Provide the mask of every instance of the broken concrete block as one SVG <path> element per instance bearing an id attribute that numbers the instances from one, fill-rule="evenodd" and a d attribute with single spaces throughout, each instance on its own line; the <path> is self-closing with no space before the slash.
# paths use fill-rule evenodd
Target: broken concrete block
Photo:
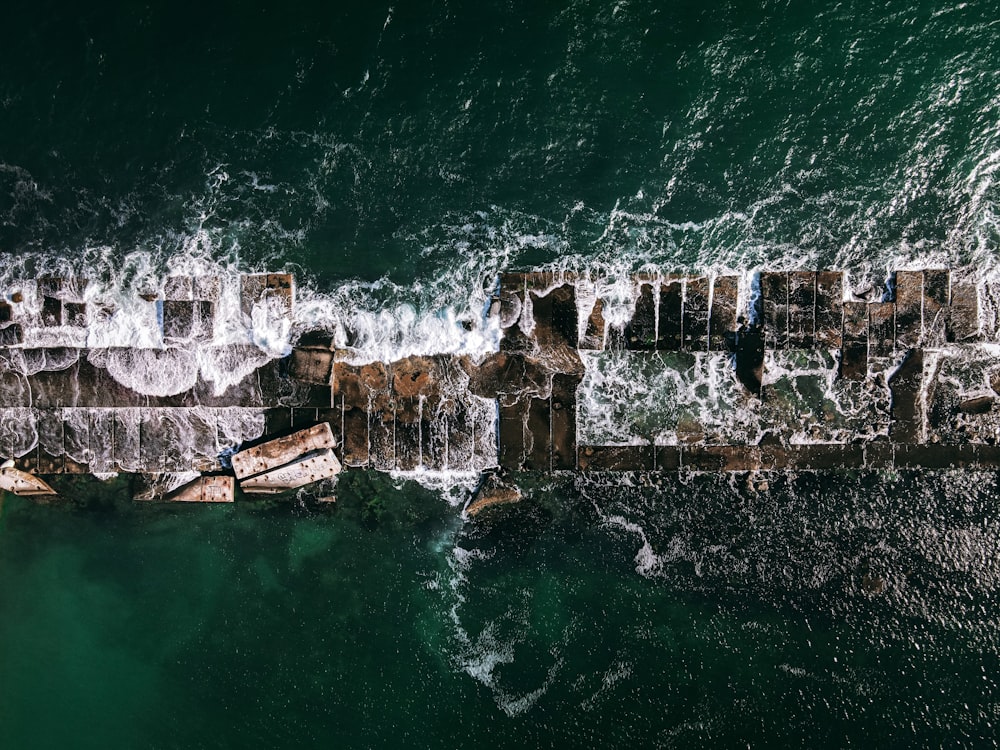
<path id="1" fill-rule="evenodd" d="M 240 481 L 240 487 L 245 493 L 262 494 L 271 494 L 282 492 L 336 476 L 341 470 L 341 465 L 331 448 L 316 453 L 300 456 L 291 462 L 263 473 Z"/>
<path id="2" fill-rule="evenodd" d="M 333 372 L 334 353 L 328 349 L 304 348 L 295 348 L 292 352 L 289 363 L 289 376 L 298 381 L 320 385 L 330 385 Z"/>
<path id="3" fill-rule="evenodd" d="M 46 482 L 29 473 L 12 467 L 0 468 L 0 490 L 6 491 L 19 496 L 33 497 L 44 496 L 52 496 L 57 494 Z"/>
<path id="4" fill-rule="evenodd" d="M 203 503 L 234 502 L 234 478 L 230 476 L 219 475 L 201 477 L 181 487 L 166 495 L 163 500 L 170 502 L 188 502 Z"/>
<path id="5" fill-rule="evenodd" d="M 333 435 L 329 423 L 323 422 L 305 430 L 269 441 L 234 454 L 232 458 L 232 465 L 237 478 L 242 479 L 282 466 L 307 453 L 326 450 L 334 447 Z"/>
<path id="6" fill-rule="evenodd" d="M 472 496 L 464 511 L 466 515 L 474 517 L 488 508 L 500 505 L 518 502 L 522 497 L 520 489 L 513 485 L 503 481 L 494 473 L 487 475 Z"/>

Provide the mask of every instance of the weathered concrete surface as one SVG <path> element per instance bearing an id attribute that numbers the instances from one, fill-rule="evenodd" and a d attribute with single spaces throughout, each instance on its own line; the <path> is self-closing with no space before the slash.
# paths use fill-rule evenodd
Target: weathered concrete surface
<path id="1" fill-rule="evenodd" d="M 248 449 L 233 458 L 233 473 L 254 485 L 286 488 L 339 466 L 401 472 L 511 470 L 743 471 L 848 467 L 990 466 L 1000 453 L 1000 366 L 982 342 L 995 340 L 1000 328 L 1000 286 L 964 270 L 896 271 L 883 294 L 876 284 L 848 288 L 840 271 L 776 271 L 751 277 L 650 274 L 635 277 L 631 317 L 625 324 L 606 322 L 610 303 L 620 321 L 621 300 L 601 300 L 599 284 L 564 273 L 504 273 L 488 310 L 503 330 L 498 352 L 484 357 L 416 356 L 393 362 L 358 362 L 356 350 L 336 351 L 331 332 L 306 331 L 286 360 L 269 359 L 253 343 L 213 346 L 212 334 L 224 311 L 238 305 L 245 316 L 293 314 L 295 281 L 285 273 L 242 276 L 237 287 L 214 277 L 172 277 L 137 290 L 136 312 L 158 326 L 147 349 L 87 347 L 89 329 L 117 312 L 94 294 L 89 280 L 50 278 L 27 283 L 0 302 L 0 453 L 16 458 L 17 469 L 38 473 L 222 473 L 229 450 L 267 438 L 288 440 L 295 431 L 320 429 L 329 435 L 324 444 L 268 463 Z M 581 414 L 603 402 L 600 388 L 641 395 L 620 404 L 625 429 L 604 445 Z M 197 376 L 174 385 L 155 380 L 162 372 L 195 373 L 203 360 L 216 372 L 239 372 L 227 389 Z M 622 358 L 650 380 L 644 390 L 623 370 L 594 372 L 594 353 Z M 744 311 L 740 306 L 759 292 L 759 308 Z"/>
<path id="2" fill-rule="evenodd" d="M 240 486 L 243 491 L 250 494 L 274 494 L 307 485 L 321 480 L 335 477 L 341 471 L 341 465 L 331 449 L 327 449 L 319 452 L 306 454 L 284 465 L 254 476 L 240 480 Z"/>
<path id="3" fill-rule="evenodd" d="M 234 502 L 234 478 L 230 476 L 220 475 L 201 477 L 189 483 L 166 495 L 163 500 L 174 502 L 186 502 L 207 503 Z"/>
<path id="4" fill-rule="evenodd" d="M 679 279 L 666 279 L 660 286 L 656 346 L 657 350 L 664 350 L 673 351 L 681 348 L 683 331 L 682 326 L 683 304 L 683 281 Z"/>
<path id="5" fill-rule="evenodd" d="M 919 271 L 898 271 L 895 276 L 895 337 L 898 346 L 903 349 L 909 349 L 917 347 L 920 343 L 923 326 L 923 316 L 922 312 L 924 296 L 923 287 L 923 273 Z"/>
<path id="6" fill-rule="evenodd" d="M 923 351 L 919 349 L 911 349 L 902 364 L 889 380 L 889 384 L 892 395 L 892 419 L 889 434 L 891 440 L 895 443 L 917 443 L 923 439 L 923 415 L 921 401 L 921 389 L 923 382 Z"/>
<path id="7" fill-rule="evenodd" d="M 734 276 L 716 276 L 713 281 L 712 300 L 709 327 L 709 349 L 713 351 L 726 351 L 729 347 L 727 335 L 739 327 L 738 319 L 739 315 L 738 307 L 739 278 Z"/>
<path id="8" fill-rule="evenodd" d="M 840 375 L 843 379 L 862 381 L 867 378 L 868 370 L 868 354 L 869 320 L 868 306 L 864 302 L 850 301 L 843 304 L 843 346 L 840 359 Z"/>
<path id="9" fill-rule="evenodd" d="M 818 348 L 838 349 L 842 346 L 843 336 L 843 274 L 839 272 L 827 272 L 817 272 L 816 282 L 815 343 Z"/>
<path id="10" fill-rule="evenodd" d="M 236 476 L 241 481 L 253 476 L 276 469 L 287 464 L 308 453 L 328 450 L 334 447 L 335 443 L 329 423 L 324 422 L 291 435 L 275 439 L 242 451 L 232 456 L 232 466 Z"/>
<path id="11" fill-rule="evenodd" d="M 627 348 L 637 350 L 652 350 L 657 348 L 657 334 L 658 316 L 653 285 L 648 283 L 642 283 L 639 294 L 632 317 L 625 330 L 625 337 Z"/>
<path id="12" fill-rule="evenodd" d="M 765 334 L 765 346 L 769 349 L 783 349 L 787 347 L 788 341 L 788 280 L 787 273 L 779 272 L 767 272 L 760 275 L 761 301 Z"/>
<path id="13" fill-rule="evenodd" d="M 684 303 L 682 317 L 682 349 L 689 351 L 705 351 L 709 349 L 708 342 L 710 307 L 710 280 L 704 276 L 685 279 Z"/>
<path id="14" fill-rule="evenodd" d="M 57 494 L 48 484 L 39 478 L 27 472 L 11 467 L 0 468 L 0 490 L 6 491 L 16 495 L 28 497 L 49 496 Z"/>
<path id="15" fill-rule="evenodd" d="M 814 347 L 815 335 L 816 295 L 816 273 L 798 271 L 789 273 L 787 282 L 788 292 L 787 296 L 788 304 L 788 346 L 792 349 L 808 349 Z"/>

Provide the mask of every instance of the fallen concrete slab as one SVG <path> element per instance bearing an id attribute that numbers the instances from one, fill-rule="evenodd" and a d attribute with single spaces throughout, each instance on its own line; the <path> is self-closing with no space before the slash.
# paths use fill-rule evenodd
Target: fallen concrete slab
<path id="1" fill-rule="evenodd" d="M 307 485 L 321 480 L 335 477 L 341 470 L 341 465 L 331 449 L 326 450 L 300 457 L 285 465 L 240 481 L 240 489 L 249 494 L 275 494 Z"/>
<path id="2" fill-rule="evenodd" d="M 281 438 L 269 441 L 232 455 L 232 466 L 237 478 L 241 480 L 276 469 L 292 462 L 309 453 L 326 451 L 335 447 L 332 431 L 328 423 L 324 422 L 312 427 Z"/>

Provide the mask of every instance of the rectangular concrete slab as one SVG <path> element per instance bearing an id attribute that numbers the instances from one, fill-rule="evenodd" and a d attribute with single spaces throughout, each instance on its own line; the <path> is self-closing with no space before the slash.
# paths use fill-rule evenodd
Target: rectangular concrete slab
<path id="1" fill-rule="evenodd" d="M 788 344 L 788 277 L 786 272 L 765 272 L 760 275 L 761 302 L 765 340 L 765 349 L 780 350 L 786 348 Z"/>
<path id="2" fill-rule="evenodd" d="M 194 301 L 168 299 L 161 303 L 163 334 L 165 338 L 185 339 L 191 337 L 195 330 L 197 319 L 196 305 Z"/>
<path id="3" fill-rule="evenodd" d="M 682 446 L 669 445 L 667 446 L 656 446 L 654 450 L 654 471 L 667 472 L 678 471 L 681 467 L 681 462 Z"/>
<path id="4" fill-rule="evenodd" d="M 499 403 L 499 436 L 498 455 L 499 465 L 503 468 L 516 471 L 521 470 L 525 462 L 526 446 L 525 423 L 527 418 L 528 400 L 525 396 L 518 399 L 512 399 L 500 398 Z"/>
<path id="5" fill-rule="evenodd" d="M 404 471 L 414 471 L 421 463 L 421 406 L 418 398 L 399 398 L 396 403 L 395 420 L 395 457 L 397 470 Z"/>
<path id="6" fill-rule="evenodd" d="M 681 349 L 682 338 L 683 281 L 679 280 L 667 280 L 660 287 L 659 296 L 658 322 L 656 348 L 660 350 L 668 350 L 672 351 Z"/>
<path id="7" fill-rule="evenodd" d="M 447 445 L 446 458 L 446 468 L 453 470 L 472 470 L 474 465 L 475 437 L 475 420 L 468 404 L 463 401 L 456 401 L 453 411 L 446 416 Z"/>
<path id="8" fill-rule="evenodd" d="M 186 275 L 168 276 L 164 281 L 163 296 L 165 301 L 185 301 L 194 299 L 193 293 L 194 285 L 193 277 Z"/>
<path id="9" fill-rule="evenodd" d="M 654 446 L 648 445 L 606 446 L 589 446 L 580 446 L 578 451 L 577 466 L 582 471 L 604 471 L 611 472 L 634 471 L 651 471 L 655 468 L 654 451 Z"/>
<path id="10" fill-rule="evenodd" d="M 868 365 L 868 335 L 869 321 L 868 306 L 865 302 L 849 301 L 844 303 L 843 310 L 843 346 L 841 352 L 840 377 L 849 380 L 863 380 L 867 377 Z"/>
<path id="11" fill-rule="evenodd" d="M 381 471 L 391 471 L 397 469 L 396 452 L 396 421 L 394 408 L 383 409 L 369 414 L 369 427 L 370 461 L 372 468 Z"/>
<path id="12" fill-rule="evenodd" d="M 293 489 L 336 476 L 341 470 L 341 465 L 331 449 L 327 449 L 318 453 L 314 453 L 298 458 L 290 463 L 255 476 L 240 480 L 240 486 L 243 491 L 250 494 L 272 494 Z"/>
<path id="13" fill-rule="evenodd" d="M 847 380 L 862 381 L 867 378 L 868 368 L 868 347 L 867 342 L 851 341 L 845 341 L 841 351 L 841 358 L 839 372 L 839 377 Z"/>
<path id="14" fill-rule="evenodd" d="M 807 444 L 805 445 L 775 446 L 761 446 L 761 468 L 765 470 L 821 470 L 845 468 L 861 468 L 864 464 L 864 447 L 860 444 Z"/>
<path id="15" fill-rule="evenodd" d="M 234 477 L 221 475 L 201 477 L 179 488 L 162 499 L 171 502 L 218 503 L 230 503 L 234 501 L 235 489 Z"/>
<path id="16" fill-rule="evenodd" d="M 892 355 L 895 345 L 894 335 L 895 331 L 894 318 L 895 306 L 890 302 L 883 303 L 872 303 L 868 305 L 869 321 L 868 325 L 869 339 L 869 357 L 888 357 Z"/>
<path id="17" fill-rule="evenodd" d="M 891 419 L 889 433 L 890 440 L 895 443 L 917 443 L 923 441 L 923 413 L 920 394 L 923 377 L 923 349 L 912 349 L 898 369 L 889 379 L 889 385 L 892 396 Z"/>
<path id="18" fill-rule="evenodd" d="M 896 346 L 900 349 L 910 349 L 918 346 L 921 338 L 923 325 L 922 319 L 923 293 L 923 273 L 919 271 L 897 271 L 896 275 L 895 314 L 895 334 Z"/>
<path id="19" fill-rule="evenodd" d="M 708 351 L 708 330 L 710 310 L 710 280 L 705 277 L 686 278 L 684 286 L 684 297 L 682 315 L 682 349 L 689 351 Z"/>
<path id="20" fill-rule="evenodd" d="M 90 470 L 96 473 L 107 473 L 115 471 L 114 449 L 115 437 L 114 432 L 115 428 L 114 409 L 90 409 L 89 413 L 90 423 L 89 431 L 90 447 Z"/>
<path id="21" fill-rule="evenodd" d="M 979 304 L 977 287 L 971 282 L 953 283 L 950 306 L 947 310 L 945 320 L 947 341 L 957 343 L 971 341 L 977 339 L 979 335 Z"/>
<path id="22" fill-rule="evenodd" d="M 17 346 L 23 343 L 24 339 L 24 331 L 22 325 L 15 322 L 0 327 L 0 347 L 8 347 Z"/>
<path id="23" fill-rule="evenodd" d="M 864 449 L 865 467 L 871 469 L 891 469 L 894 465 L 894 445 L 889 442 L 881 442 L 876 442 L 864 443 Z"/>
<path id="24" fill-rule="evenodd" d="M 338 452 L 338 457 L 342 457 L 341 450 L 343 446 L 343 412 L 341 399 L 335 397 L 334 402 L 331 406 L 321 407 L 317 408 L 317 420 L 329 424 L 335 441 L 335 452 Z"/>
<path id="25" fill-rule="evenodd" d="M 944 343 L 946 339 L 946 325 L 951 296 L 951 284 L 950 271 L 946 269 L 924 269 L 923 323 L 922 346 L 938 346 Z"/>
<path id="26" fill-rule="evenodd" d="M 140 448 L 140 434 L 141 414 L 139 409 L 131 408 L 113 409 L 114 429 L 113 458 L 114 466 L 116 471 L 131 472 L 139 471 L 141 465 Z"/>
<path id="27" fill-rule="evenodd" d="M 843 306 L 843 337 L 845 341 L 863 341 L 867 343 L 868 334 L 869 316 L 867 308 L 867 303 L 859 301 L 846 301 Z"/>
<path id="28" fill-rule="evenodd" d="M 709 339 L 709 348 L 713 351 L 724 351 L 728 349 L 726 334 L 736 330 L 738 313 L 737 308 L 739 288 L 739 276 L 716 276 L 713 282 L 712 302 L 711 307 Z"/>
<path id="29" fill-rule="evenodd" d="M 552 442 L 551 437 L 551 407 L 549 398 L 530 398 L 527 419 L 527 424 L 528 441 L 524 465 L 527 470 L 549 472 L 551 468 Z"/>
<path id="30" fill-rule="evenodd" d="M 843 312 L 843 274 L 839 272 L 823 271 L 816 274 L 816 304 L 815 337 L 817 346 L 831 349 L 840 348 L 842 344 Z"/>
<path id="31" fill-rule="evenodd" d="M 553 378 L 553 383 L 550 404 L 551 446 L 551 470 L 570 470 L 575 468 L 576 458 L 576 389 L 580 381 L 576 375 L 556 374 Z"/>
<path id="32" fill-rule="evenodd" d="M 334 439 L 329 424 L 324 422 L 304 430 L 260 444 L 233 455 L 232 464 L 234 472 L 240 480 L 284 465 L 307 453 L 334 448 Z"/>
<path id="33" fill-rule="evenodd" d="M 894 466 L 898 469 L 942 469 L 971 467 L 980 465 L 981 453 L 978 446 L 971 444 L 958 445 L 928 444 L 913 445 L 909 444 L 897 444 L 894 451 Z"/>
<path id="34" fill-rule="evenodd" d="M 51 474 L 62 473 L 64 468 L 65 443 L 64 438 L 64 423 L 61 409 L 38 409 L 36 413 L 36 430 L 38 434 L 38 472 L 42 474 Z"/>
<path id="35" fill-rule="evenodd" d="M 796 271 L 788 273 L 788 347 L 794 349 L 806 349 L 814 346 L 815 334 L 816 274 L 812 272 Z"/>
<path id="36" fill-rule="evenodd" d="M 681 451 L 680 458 L 681 469 L 694 471 L 750 471 L 760 468 L 760 449 L 756 446 L 684 446 Z"/>
<path id="37" fill-rule="evenodd" d="M 632 318 L 626 326 L 625 333 L 626 348 L 633 350 L 652 350 L 656 348 L 657 338 L 656 330 L 657 326 L 657 316 L 656 303 L 653 284 L 649 283 L 640 284 L 639 294 L 635 302 Z"/>

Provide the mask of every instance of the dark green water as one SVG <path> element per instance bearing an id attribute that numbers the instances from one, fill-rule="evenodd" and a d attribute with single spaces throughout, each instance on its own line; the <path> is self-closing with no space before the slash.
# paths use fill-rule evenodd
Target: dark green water
<path id="1" fill-rule="evenodd" d="M 454 2 L 275 5 L 265 11 L 238 3 L 18 3 L 7 9 L 0 55 L 0 268 L 4 280 L 61 268 L 121 282 L 195 261 L 245 269 L 286 267 L 308 280 L 306 293 L 373 306 L 411 304 L 418 318 L 476 295 L 500 267 L 550 264 L 618 274 L 651 264 L 668 268 L 837 266 L 880 279 L 888 265 L 934 262 L 997 269 L 1000 33 L 992 3 L 677 3 L 580 1 L 557 4 Z M 66 501 L 48 507 L 6 497 L 0 521 L 0 748 L 397 746 L 908 747 L 993 746 L 1000 699 L 997 683 L 1000 514 L 993 475 L 779 477 L 764 494 L 712 477 L 648 487 L 628 482 L 533 484 L 523 505 L 473 525 L 436 493 L 370 475 L 345 477 L 333 511 L 287 504 L 185 509 L 132 506 L 120 484 L 65 487 Z"/>

